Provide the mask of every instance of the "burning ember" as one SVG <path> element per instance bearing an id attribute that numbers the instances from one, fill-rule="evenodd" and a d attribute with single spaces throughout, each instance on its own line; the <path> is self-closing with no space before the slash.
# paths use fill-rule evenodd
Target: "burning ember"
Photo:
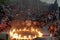
<path id="1" fill-rule="evenodd" d="M 42 37 L 43 34 L 40 32 L 41 31 L 35 28 L 31 27 L 32 28 L 28 28 L 18 29 L 14 29 L 10 31 L 10 38 L 13 39 L 24 39 L 31 40 L 38 37 Z"/>

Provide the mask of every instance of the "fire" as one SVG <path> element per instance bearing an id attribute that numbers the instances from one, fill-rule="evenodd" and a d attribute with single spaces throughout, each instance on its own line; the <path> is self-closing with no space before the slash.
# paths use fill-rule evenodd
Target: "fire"
<path id="1" fill-rule="evenodd" d="M 13 38 L 17 38 L 16 39 L 18 38 L 18 34 L 16 32 L 14 35 L 13 33 Z"/>
<path id="2" fill-rule="evenodd" d="M 38 37 L 42 37 L 43 34 L 40 32 L 41 31 L 35 28 L 32 27 L 28 29 L 26 28 L 20 29 L 16 29 L 10 30 L 10 36 L 13 40 L 14 38 L 17 39 L 33 39 Z M 27 33 L 27 34 L 24 33 L 28 32 Z"/>

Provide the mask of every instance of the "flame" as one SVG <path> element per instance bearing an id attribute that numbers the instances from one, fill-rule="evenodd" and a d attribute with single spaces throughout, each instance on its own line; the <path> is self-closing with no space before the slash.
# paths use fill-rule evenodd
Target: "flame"
<path id="1" fill-rule="evenodd" d="M 13 32 L 10 31 L 10 36 L 13 36 Z"/>
<path id="2" fill-rule="evenodd" d="M 26 28 L 24 28 L 23 31 L 26 31 Z"/>
<path id="3" fill-rule="evenodd" d="M 13 33 L 13 38 L 17 38 L 16 39 L 18 38 L 18 34 L 16 32 L 14 35 Z"/>
<path id="4" fill-rule="evenodd" d="M 15 29 L 13 29 L 13 32 L 15 32 Z"/>
<path id="5" fill-rule="evenodd" d="M 31 35 L 30 35 L 27 37 L 31 39 Z"/>
<path id="6" fill-rule="evenodd" d="M 42 37 L 43 34 L 40 31 L 38 31 L 39 30 L 32 27 L 30 29 L 24 28 L 24 29 L 19 29 L 19 30 L 14 29 L 10 31 L 10 37 L 12 37 L 13 39 L 15 38 L 15 39 L 33 39 L 37 37 Z M 32 35 L 23 35 L 18 33 L 18 32 L 24 32 L 27 31 L 33 33 L 33 32 L 38 34 L 35 34 L 33 37 Z M 17 32 L 17 31 L 19 31 Z"/>
<path id="7" fill-rule="evenodd" d="M 31 30 L 34 31 L 34 29 L 35 28 L 31 27 Z"/>

